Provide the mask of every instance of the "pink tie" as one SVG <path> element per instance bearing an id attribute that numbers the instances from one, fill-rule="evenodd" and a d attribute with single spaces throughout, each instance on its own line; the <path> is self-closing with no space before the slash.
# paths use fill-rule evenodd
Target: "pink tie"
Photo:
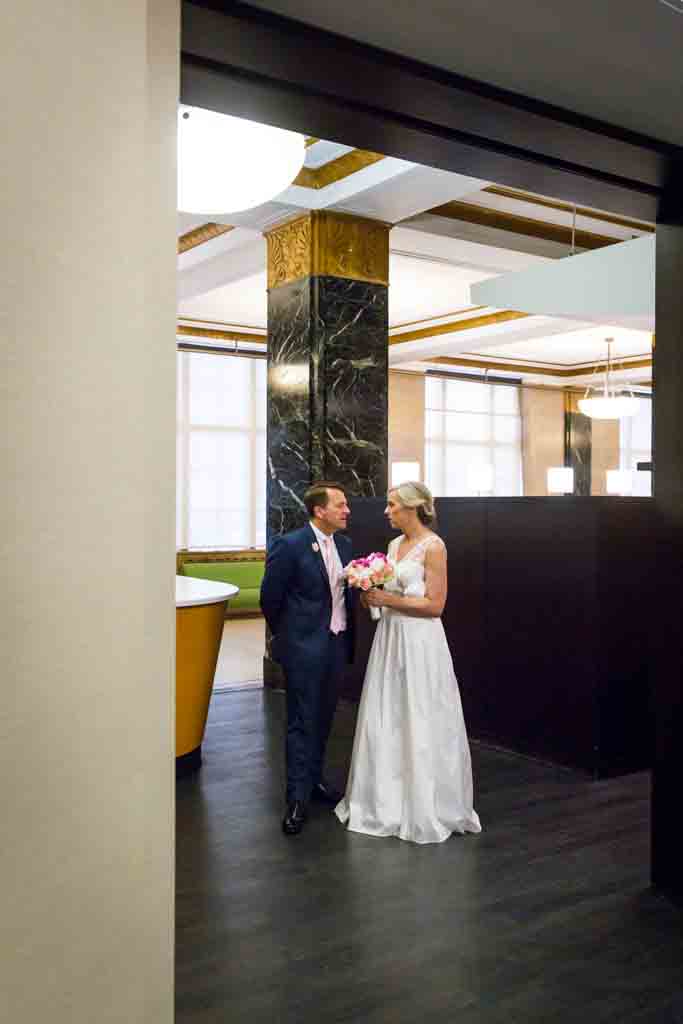
<path id="1" fill-rule="evenodd" d="M 330 626 L 331 631 L 336 634 L 345 629 L 346 625 L 342 599 L 339 586 L 339 576 L 337 559 L 334 557 L 333 538 L 327 538 L 323 546 L 324 558 L 328 576 L 332 598 L 332 614 Z"/>

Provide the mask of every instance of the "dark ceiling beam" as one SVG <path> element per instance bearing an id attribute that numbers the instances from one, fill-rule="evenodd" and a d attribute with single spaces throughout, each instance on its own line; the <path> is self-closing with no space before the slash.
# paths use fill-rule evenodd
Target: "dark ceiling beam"
<path id="1" fill-rule="evenodd" d="M 367 149 L 617 213 L 654 221 L 660 192 L 680 151 L 675 147 L 403 58 L 236 2 L 183 2 L 181 73 L 181 101 L 244 116 Z"/>
<path id="2" fill-rule="evenodd" d="M 578 228 L 573 233 L 571 223 L 564 225 L 527 217 L 504 210 L 488 208 L 474 203 L 468 203 L 456 200 L 431 209 L 425 213 L 455 221 L 514 233 L 560 244 L 569 247 L 573 240 L 577 249 L 590 250 L 604 247 L 623 241 L 618 237 L 601 235 Z"/>

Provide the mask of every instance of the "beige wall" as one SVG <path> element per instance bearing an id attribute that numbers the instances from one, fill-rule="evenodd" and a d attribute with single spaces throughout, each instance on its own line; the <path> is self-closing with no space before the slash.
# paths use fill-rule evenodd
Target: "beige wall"
<path id="1" fill-rule="evenodd" d="M 620 449 L 619 451 L 620 436 L 619 421 L 599 420 L 593 419 L 591 427 L 592 440 L 591 447 L 591 495 L 607 495 L 606 484 L 606 470 L 619 468 Z"/>
<path id="2" fill-rule="evenodd" d="M 564 465 L 564 391 L 522 387 L 521 392 L 523 474 L 524 494 L 532 496 L 547 496 L 547 468 Z"/>
<path id="3" fill-rule="evenodd" d="M 420 466 L 420 478 L 424 480 L 424 459 L 425 387 L 423 375 L 390 370 L 389 377 L 388 413 L 389 451 L 389 467 L 392 462 L 401 461 L 419 462 Z"/>
<path id="4" fill-rule="evenodd" d="M 171 1024 L 173 1017 L 173 780 L 175 260 L 175 136 L 177 89 L 178 11 L 174 0 L 129 0 L 124 4 L 24 0 L 3 24 L 2 93 L 13 97 L 3 127 L 4 245 L 0 274 L 3 364 L 0 375 L 5 421 L 0 472 L 3 484 L 2 713 L 0 717 L 1 819 L 0 1002 L 3 1020 L 20 1024 Z"/>

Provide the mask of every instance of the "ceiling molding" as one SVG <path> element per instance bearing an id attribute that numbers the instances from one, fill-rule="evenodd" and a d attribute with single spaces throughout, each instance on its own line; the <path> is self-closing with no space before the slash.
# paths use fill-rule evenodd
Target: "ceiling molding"
<path id="1" fill-rule="evenodd" d="M 392 335 L 389 339 L 389 344 L 394 345 L 468 330 L 526 318 L 531 314 L 510 310 L 504 310 L 497 312 L 480 316 L 469 317 L 443 324 L 438 324 L 431 327 L 427 327 Z"/>
<path id="2" fill-rule="evenodd" d="M 208 222 L 193 229 L 179 236 L 178 241 L 178 255 L 233 230 L 233 225 L 220 224 L 212 222 Z"/>
<path id="3" fill-rule="evenodd" d="M 554 365 L 531 364 L 519 362 L 509 362 L 486 359 L 441 356 L 428 358 L 430 364 L 487 369 L 561 378 L 573 378 L 581 376 L 594 376 L 600 364 L 592 364 L 588 367 L 584 364 L 578 364 L 574 366 L 558 368 Z M 652 357 L 643 357 L 625 361 L 617 361 L 612 364 L 612 370 L 624 370 L 652 366 Z"/>
<path id="4" fill-rule="evenodd" d="M 546 376 L 565 378 L 595 375 L 602 363 L 564 365 L 516 362 L 481 358 L 465 355 L 456 357 L 440 356 L 428 358 L 430 364 L 523 373 L 529 375 Z M 267 346 L 267 332 L 254 333 L 236 330 L 223 330 L 213 327 L 197 327 L 179 323 L 176 328 L 177 337 L 187 337 L 225 342 L 245 342 L 263 346 Z M 652 356 L 643 356 L 613 362 L 612 367 L 615 371 L 652 367 Z M 480 317 L 458 322 L 456 329 L 461 330 L 460 323 L 465 325 L 488 318 Z M 389 344 L 395 343 L 390 337 Z M 493 318 L 501 314 L 492 314 Z"/>
<path id="5" fill-rule="evenodd" d="M 557 210 L 573 214 L 575 209 L 576 215 L 616 226 L 647 232 L 655 232 L 655 226 L 650 222 L 639 221 L 620 217 L 594 210 L 587 207 L 578 206 L 574 208 L 572 204 L 539 196 L 526 192 L 495 185 L 483 188 L 481 192 L 528 203 L 549 209 Z"/>
<path id="6" fill-rule="evenodd" d="M 258 336 L 265 333 L 264 329 L 261 325 L 247 324 L 243 324 L 231 321 L 225 321 L 217 319 L 207 319 L 204 317 L 196 317 L 184 315 L 179 313 L 177 317 L 178 324 L 187 325 L 197 324 L 201 327 L 208 327 L 221 329 L 225 328 L 229 330 L 243 330 L 246 332 L 254 332 Z"/>
<path id="7" fill-rule="evenodd" d="M 412 321 L 407 321 L 391 325 L 390 331 L 397 331 L 409 327 L 425 326 L 431 323 L 445 319 L 447 317 L 456 317 L 472 313 L 488 307 L 482 306 L 471 306 L 432 317 L 427 317 Z M 396 251 L 390 249 L 390 255 Z M 407 255 L 402 253 L 399 255 Z M 439 327 L 439 324 L 434 325 Z"/>
<path id="8" fill-rule="evenodd" d="M 260 345 L 267 345 L 267 333 L 253 333 L 241 331 L 227 330 L 222 330 L 211 327 L 196 327 L 178 324 L 176 328 L 176 336 L 201 338 L 224 341 L 240 342 L 249 342 Z"/>
<path id="9" fill-rule="evenodd" d="M 291 185 L 314 190 L 318 190 L 345 178 L 384 159 L 385 155 L 358 149 L 350 151 L 316 168 L 303 167 Z"/>
<path id="10" fill-rule="evenodd" d="M 431 215 L 500 230 L 570 246 L 572 241 L 572 227 L 555 224 L 495 209 L 459 201 L 453 201 L 426 211 Z M 582 250 L 591 250 L 605 247 L 623 240 L 612 236 L 605 236 L 577 229 L 574 234 L 575 247 Z"/>

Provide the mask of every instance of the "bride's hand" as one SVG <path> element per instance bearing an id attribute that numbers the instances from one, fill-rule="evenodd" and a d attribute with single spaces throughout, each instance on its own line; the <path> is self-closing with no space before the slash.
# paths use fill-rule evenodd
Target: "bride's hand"
<path id="1" fill-rule="evenodd" d="M 385 594 L 380 588 L 374 588 L 362 594 L 365 599 L 365 607 L 375 607 L 380 608 L 386 606 L 387 603 Z"/>
<path id="2" fill-rule="evenodd" d="M 360 591 L 360 603 L 362 607 L 367 608 L 368 608 L 367 595 L 367 594 L 368 593 Z"/>

